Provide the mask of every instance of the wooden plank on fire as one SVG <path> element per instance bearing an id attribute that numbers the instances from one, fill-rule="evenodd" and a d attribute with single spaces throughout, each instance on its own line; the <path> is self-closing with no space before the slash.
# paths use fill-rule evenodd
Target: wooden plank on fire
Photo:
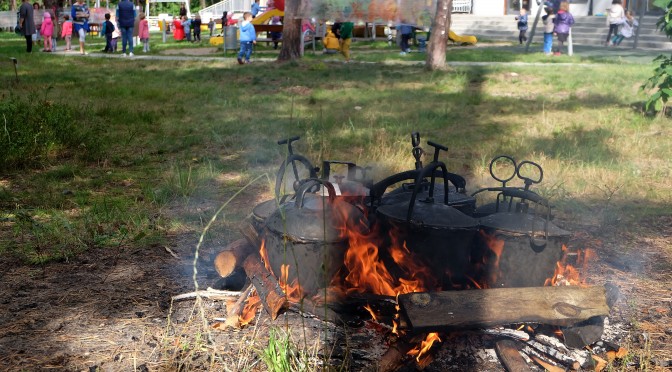
<path id="1" fill-rule="evenodd" d="M 279 314 L 288 308 L 288 301 L 278 282 L 272 274 L 264 266 L 258 254 L 250 254 L 243 263 L 243 267 L 247 276 L 254 286 L 261 299 L 264 307 L 274 321 Z"/>
<path id="2" fill-rule="evenodd" d="M 564 286 L 556 287 L 506 288 L 460 291 L 451 291 L 428 293 L 413 293 L 399 296 L 399 302 L 413 332 L 423 333 L 447 330 L 495 326 L 516 323 L 536 323 L 565 326 L 574 324 L 596 316 L 607 316 L 609 312 L 604 287 L 590 287 Z"/>

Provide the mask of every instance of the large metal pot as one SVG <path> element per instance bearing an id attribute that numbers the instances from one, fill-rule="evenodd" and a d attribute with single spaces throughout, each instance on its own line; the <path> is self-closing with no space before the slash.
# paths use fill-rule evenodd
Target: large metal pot
<path id="1" fill-rule="evenodd" d="M 474 258 L 485 263 L 483 278 L 488 287 L 524 287 L 543 286 L 548 279 L 553 277 L 557 263 L 562 257 L 562 246 L 568 243 L 570 233 L 558 227 L 549 221 L 550 215 L 550 203 L 534 192 L 515 188 L 494 188 L 490 191 L 501 192 L 506 198 L 517 198 L 521 200 L 512 211 L 498 212 L 480 219 L 481 230 L 475 242 Z M 544 213 L 531 213 L 528 201 L 534 203 L 545 211 Z"/>
<path id="2" fill-rule="evenodd" d="M 381 224 L 388 229 L 393 229 L 400 241 L 405 242 L 407 248 L 421 257 L 432 270 L 435 276 L 444 286 L 463 284 L 466 280 L 466 274 L 469 264 L 472 241 L 478 227 L 477 221 L 449 205 L 448 193 L 444 193 L 441 202 L 436 202 L 434 198 L 436 175 L 436 170 L 440 169 L 443 174 L 444 191 L 448 189 L 448 178 L 445 164 L 436 160 L 417 172 L 415 186 L 409 199 L 399 198 L 392 202 L 380 205 L 376 210 L 377 223 Z M 426 177 L 432 178 L 426 195 L 422 195 L 420 185 Z M 385 184 L 374 186 L 376 190 L 385 189 Z M 438 146 L 437 150 L 447 148 L 428 142 L 431 146 Z"/>
<path id="3" fill-rule="evenodd" d="M 315 294 L 318 289 L 327 287 L 335 273 L 342 267 L 347 246 L 347 237 L 344 233 L 344 229 L 359 229 L 363 232 L 368 229 L 367 220 L 359 209 L 341 199 L 336 199 L 333 184 L 323 180 L 311 179 L 304 183 L 297 192 L 296 199 L 281 206 L 267 221 L 262 235 L 264 239 L 269 263 L 275 275 L 280 278 L 282 265 L 289 265 L 287 283 L 292 284 L 296 278 L 306 295 Z M 322 184 L 328 191 L 328 198 L 309 193 L 310 189 Z"/>

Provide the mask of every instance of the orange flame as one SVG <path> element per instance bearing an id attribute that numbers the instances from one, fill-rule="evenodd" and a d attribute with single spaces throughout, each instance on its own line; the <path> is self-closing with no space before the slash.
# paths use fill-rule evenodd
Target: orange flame
<path id="1" fill-rule="evenodd" d="M 595 258 L 595 253 L 590 249 L 579 250 L 576 254 L 576 267 L 568 262 L 568 257 L 573 254 L 569 254 L 567 247 L 563 244 L 562 249 L 563 255 L 560 261 L 557 262 L 555 272 L 552 278 L 547 279 L 544 285 L 547 286 L 566 286 L 571 285 L 586 286 L 585 278 L 582 278 L 582 274 L 587 268 L 588 263 Z"/>
<path id="2" fill-rule="evenodd" d="M 377 233 L 365 234 L 353 229 L 345 231 L 350 246 L 345 253 L 344 264 L 348 271 L 343 284 L 346 293 L 368 293 L 392 296 L 408 293 L 426 291 L 430 288 L 435 289 L 436 282 L 429 268 L 423 264 L 410 252 L 405 243 L 398 244 L 394 231 L 389 232 L 393 243 L 388 251 L 392 260 L 397 266 L 402 277 L 395 279 L 388 269 L 380 255 L 379 246 L 376 240 Z"/>
<path id="3" fill-rule="evenodd" d="M 372 308 L 371 308 L 368 304 L 362 307 L 367 310 L 371 316 L 372 318 L 372 320 L 377 322 L 378 320 L 376 315 Z"/>
<path id="4" fill-rule="evenodd" d="M 303 297 L 303 291 L 299 283 L 298 284 L 298 279 L 294 279 L 291 284 L 288 284 L 289 272 L 290 265 L 282 264 L 281 267 L 281 275 L 279 279 L 279 284 L 281 289 L 286 295 L 288 300 L 294 302 L 300 302 Z"/>
<path id="5" fill-rule="evenodd" d="M 431 362 L 431 358 L 428 352 L 431 348 L 435 341 L 442 342 L 442 341 L 437 333 L 429 333 L 419 346 L 417 346 L 409 351 L 407 354 L 415 357 L 416 361 L 422 369 Z"/>
<path id="6" fill-rule="evenodd" d="M 248 324 L 255 318 L 257 311 L 261 305 L 261 299 L 256 291 L 248 297 L 245 305 L 239 317 L 240 326 L 242 327 Z"/>
<path id="7" fill-rule="evenodd" d="M 475 283 L 477 288 L 481 289 L 484 288 L 490 288 L 489 283 L 497 283 L 500 275 L 499 266 L 499 262 L 503 252 L 505 244 L 504 240 L 499 239 L 494 235 L 487 234 L 482 229 L 480 232 L 491 254 L 483 256 L 483 264 L 487 271 L 487 277 L 484 283 L 479 284 Z"/>

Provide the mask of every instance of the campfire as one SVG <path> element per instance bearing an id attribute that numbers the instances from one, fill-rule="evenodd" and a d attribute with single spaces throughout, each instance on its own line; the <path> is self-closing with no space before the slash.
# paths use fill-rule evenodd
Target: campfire
<path id="1" fill-rule="evenodd" d="M 428 141 L 433 150 L 433 160 L 424 166 L 419 134 L 411 135 L 415 169 L 396 174 L 374 183 L 368 176 L 369 170 L 348 162 L 324 161 L 321 173 L 307 158 L 293 152 L 292 144 L 298 137 L 277 142 L 288 147 L 288 157 L 281 163 L 276 183 L 276 198 L 255 206 L 251 222 L 241 229 L 245 238 L 233 243 L 218 255 L 214 263 L 221 276 L 243 275 L 249 280 L 237 302 L 227 309 L 226 327 L 243 327 L 253 322 L 259 311 L 265 311 L 274 319 L 288 310 L 355 330 L 353 318 L 375 325 L 377 330 L 385 335 L 390 348 L 376 365 L 382 370 L 394 370 L 410 362 L 421 368 L 432 362 L 436 346 L 460 332 L 472 332 L 492 338 L 500 361 L 508 371 L 528 370 L 533 363 L 547 370 L 603 369 L 607 362 L 590 352 L 589 345 L 601 340 L 603 324 L 613 302 L 613 288 L 592 287 L 581 281 L 580 271 L 593 257 L 589 250 L 568 249 L 569 233 L 553 223 L 550 203 L 530 188 L 543 180 L 543 169 L 529 160 L 518 163 L 509 156 L 498 156 L 490 163 L 491 176 L 503 186 L 481 189 L 468 196 L 465 178 L 448 171 L 439 154 L 448 148 Z M 294 194 L 282 195 L 285 173 L 292 174 Z M 487 192 L 496 196 L 493 203 L 477 206 L 476 195 Z M 607 351 L 615 358 L 623 355 L 623 349 L 610 344 Z M 346 175 L 331 175 L 334 166 L 346 166 Z M 507 186 L 515 177 L 523 182 L 521 186 Z"/>

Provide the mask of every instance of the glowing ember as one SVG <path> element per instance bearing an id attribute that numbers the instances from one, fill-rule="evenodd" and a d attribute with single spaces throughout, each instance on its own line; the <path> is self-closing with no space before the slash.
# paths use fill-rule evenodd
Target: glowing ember
<path id="1" fill-rule="evenodd" d="M 504 249 L 505 241 L 497 238 L 493 235 L 489 235 L 482 230 L 480 232 L 491 254 L 489 255 L 484 255 L 483 260 L 484 267 L 487 268 L 488 274 L 487 272 L 488 277 L 485 282 L 480 285 L 476 283 L 476 287 L 480 289 L 489 287 L 488 283 L 497 283 L 500 274 L 499 263 L 502 253 Z"/>
<path id="2" fill-rule="evenodd" d="M 248 297 L 245 305 L 239 317 L 240 326 L 242 327 L 248 324 L 255 318 L 257 311 L 261 306 L 261 300 L 256 291 Z"/>
<path id="3" fill-rule="evenodd" d="M 410 355 L 415 356 L 416 361 L 421 368 L 425 366 L 431 362 L 431 357 L 427 354 L 428 352 L 436 341 L 440 342 L 442 341 L 437 333 L 429 333 L 423 341 L 422 341 L 420 346 L 416 346 L 415 348 L 410 350 L 407 354 Z"/>
<path id="4" fill-rule="evenodd" d="M 586 286 L 585 280 L 581 278 L 581 273 L 585 271 L 589 262 L 596 256 L 591 249 L 579 250 L 576 255 L 576 266 L 568 263 L 567 262 L 569 256 L 567 247 L 563 245 L 562 248 L 563 255 L 561 260 L 557 262 L 555 272 L 553 277 L 546 280 L 544 286 L 564 286 L 571 285 Z"/>

